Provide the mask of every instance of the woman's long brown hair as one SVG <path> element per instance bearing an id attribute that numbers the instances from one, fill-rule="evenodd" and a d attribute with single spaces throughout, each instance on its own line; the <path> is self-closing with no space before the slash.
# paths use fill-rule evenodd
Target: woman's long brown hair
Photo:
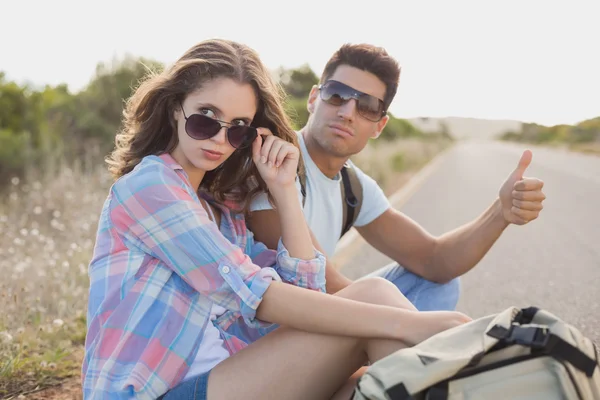
<path id="1" fill-rule="evenodd" d="M 224 77 L 233 79 L 240 83 L 248 83 L 254 88 L 258 101 L 258 110 L 251 125 L 258 127 L 267 127 L 277 136 L 298 146 L 298 139 L 284 110 L 284 93 L 275 82 L 255 51 L 245 45 L 223 39 L 214 39 L 201 42 L 190 49 L 170 67 L 159 73 L 150 73 L 127 102 L 124 112 L 123 128 L 116 136 L 116 147 L 106 161 L 115 180 L 130 172 L 146 156 L 172 152 L 178 143 L 176 122 L 174 118 L 174 111 L 189 93 L 202 88 L 203 84 L 216 78 Z M 224 163 L 214 170 L 206 173 L 200 188 L 221 203 L 236 204 L 239 211 L 246 211 L 250 200 L 256 193 L 268 190 L 251 159 L 251 147 L 235 151 Z M 300 172 L 304 170 L 301 164 Z"/>

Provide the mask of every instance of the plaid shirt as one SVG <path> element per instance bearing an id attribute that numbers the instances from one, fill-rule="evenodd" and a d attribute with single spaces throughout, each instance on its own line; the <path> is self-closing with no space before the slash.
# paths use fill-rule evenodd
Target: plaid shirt
<path id="1" fill-rule="evenodd" d="M 190 184 L 186 174 L 169 154 L 145 157 L 132 172 L 122 177 L 113 184 L 100 216 L 96 244 L 89 268 L 90 286 L 88 313 L 88 329 L 85 344 L 86 352 L 82 370 L 83 391 L 85 399 L 122 398 L 154 399 L 179 383 L 186 374 L 194 359 L 214 303 L 228 310 L 215 321 L 230 354 L 235 354 L 252 340 L 231 332 L 265 332 L 275 326 L 256 319 L 256 311 L 269 284 L 275 280 L 325 292 L 325 257 L 315 250 L 315 258 L 311 260 L 292 259 L 280 240 L 277 251 L 269 250 L 261 243 L 254 242 L 252 233 L 246 228 L 243 215 L 232 212 L 230 208 L 216 205 L 222 211 L 221 228 L 210 220 Z"/>

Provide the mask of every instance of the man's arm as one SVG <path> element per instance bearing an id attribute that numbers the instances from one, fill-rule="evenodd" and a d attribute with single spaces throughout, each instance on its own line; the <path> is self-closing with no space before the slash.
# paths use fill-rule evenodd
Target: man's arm
<path id="1" fill-rule="evenodd" d="M 357 229 L 367 242 L 380 251 L 397 262 L 408 270 L 431 281 L 442 283 L 446 282 L 467 272 L 479 262 L 495 242 L 508 225 L 502 216 L 500 204 L 498 200 L 475 220 L 441 236 L 437 237 L 433 236 L 409 217 L 391 207 L 371 223 Z"/>
<path id="2" fill-rule="evenodd" d="M 446 282 L 467 272 L 477 264 L 489 250 L 509 224 L 524 225 L 537 218 L 543 207 L 542 203 L 546 197 L 542 190 L 544 182 L 536 178 L 529 178 L 522 176 L 532 161 L 532 152 L 526 149 L 522 155 L 515 170 L 510 174 L 499 190 L 499 197 L 477 219 L 439 237 L 434 237 L 405 215 L 391 208 L 370 223 L 356 229 L 370 244 L 414 273 L 434 282 Z"/>
<path id="3" fill-rule="evenodd" d="M 256 241 L 263 242 L 269 249 L 277 249 L 277 245 L 281 235 L 279 216 L 276 210 L 271 209 L 269 210 L 252 211 L 247 221 L 249 228 L 253 233 Z M 326 289 L 327 293 L 333 294 L 349 285 L 353 282 L 342 275 L 328 258 L 326 264 L 325 276 L 326 280 Z M 310 233 L 313 244 L 321 253 L 325 253 L 309 228 Z"/>

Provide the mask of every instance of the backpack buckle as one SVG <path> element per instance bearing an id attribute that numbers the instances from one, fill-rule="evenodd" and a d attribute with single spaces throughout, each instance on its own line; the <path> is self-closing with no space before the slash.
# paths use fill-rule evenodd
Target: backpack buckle
<path id="1" fill-rule="evenodd" d="M 357 206 L 358 204 L 358 200 L 353 194 L 350 198 L 350 196 L 346 197 L 346 201 L 347 205 L 353 208 Z"/>
<path id="2" fill-rule="evenodd" d="M 547 346 L 550 336 L 548 328 L 540 326 L 525 326 L 513 325 L 507 338 L 505 339 L 508 344 L 518 344 L 530 347 L 536 349 L 541 349 Z"/>

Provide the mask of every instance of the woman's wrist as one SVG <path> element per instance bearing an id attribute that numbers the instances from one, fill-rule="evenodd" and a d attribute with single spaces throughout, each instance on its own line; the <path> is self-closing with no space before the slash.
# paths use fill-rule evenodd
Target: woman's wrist
<path id="1" fill-rule="evenodd" d="M 285 208 L 289 205 L 299 201 L 296 186 L 294 183 L 287 185 L 279 185 L 274 188 L 269 188 L 269 191 L 273 197 L 277 209 Z"/>
<path id="2" fill-rule="evenodd" d="M 423 321 L 420 321 L 419 312 L 410 310 L 402 309 L 396 309 L 397 313 L 397 318 L 394 318 L 392 323 L 388 325 L 391 330 L 390 335 L 391 338 L 405 342 L 406 340 L 410 341 L 411 336 L 411 331 L 417 330 L 418 325 L 423 323 Z"/>

